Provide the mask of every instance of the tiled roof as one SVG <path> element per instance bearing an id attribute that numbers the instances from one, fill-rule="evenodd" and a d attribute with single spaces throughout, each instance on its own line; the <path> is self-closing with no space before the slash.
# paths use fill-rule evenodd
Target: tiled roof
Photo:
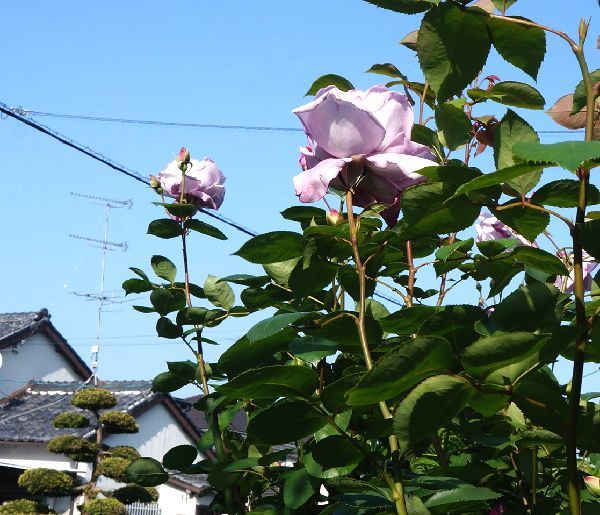
<path id="1" fill-rule="evenodd" d="M 175 399 L 176 402 L 185 415 L 200 432 L 204 432 L 209 428 L 204 413 L 194 408 L 194 404 L 202 397 L 199 395 L 181 399 Z M 229 426 L 229 430 L 241 433 L 245 433 L 248 422 L 246 414 L 242 411 L 238 411 L 234 416 Z"/>
<path id="2" fill-rule="evenodd" d="M 55 429 L 52 425 L 53 418 L 61 412 L 75 409 L 69 402 L 76 389 L 80 387 L 82 383 L 68 382 L 37 382 L 30 385 L 11 397 L 3 400 L 0 406 L 0 441 L 47 442 L 55 436 L 66 434 L 73 434 L 84 435 L 90 432 L 90 428 L 78 429 Z M 159 395 L 150 391 L 151 381 L 100 381 L 98 386 L 113 391 L 117 398 L 118 404 L 112 409 L 119 410 L 133 410 L 150 401 Z"/>
<path id="3" fill-rule="evenodd" d="M 0 313 L 0 349 L 14 344 L 20 342 L 27 343 L 27 338 L 38 332 L 44 332 L 55 343 L 57 350 L 63 354 L 82 378 L 87 379 L 92 373 L 88 366 L 55 327 L 50 320 L 51 316 L 46 308 L 42 308 L 39 312 L 30 312 Z"/>

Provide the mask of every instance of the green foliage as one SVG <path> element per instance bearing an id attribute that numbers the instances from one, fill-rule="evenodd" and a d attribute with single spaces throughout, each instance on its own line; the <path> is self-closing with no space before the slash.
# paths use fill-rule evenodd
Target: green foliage
<path id="1" fill-rule="evenodd" d="M 127 460 L 132 461 L 140 457 L 139 452 L 135 448 L 127 446 L 116 446 L 109 449 L 110 455 L 112 457 L 118 457 L 123 458 Z"/>
<path id="2" fill-rule="evenodd" d="M 105 476 L 119 482 L 126 482 L 125 472 L 131 462 L 125 458 L 109 456 L 101 459 L 97 466 L 97 474 Z"/>
<path id="3" fill-rule="evenodd" d="M 71 460 L 81 462 L 91 462 L 95 461 L 97 455 L 98 449 L 97 445 L 79 436 L 63 435 L 52 438 L 48 444 L 47 448 L 49 452 L 57 454 L 66 454 Z"/>
<path id="4" fill-rule="evenodd" d="M 315 95 L 321 89 L 330 86 L 335 86 L 339 89 L 343 91 L 347 91 L 355 88 L 350 81 L 339 75 L 333 74 L 328 74 L 322 76 L 315 80 L 307 92 L 306 92 L 305 96 Z"/>
<path id="5" fill-rule="evenodd" d="M 53 420 L 53 426 L 56 428 L 84 428 L 89 426 L 89 419 L 80 413 L 78 412 L 72 411 L 70 412 L 63 412 L 56 416 Z"/>
<path id="6" fill-rule="evenodd" d="M 209 224 L 193 218 L 190 218 L 184 222 L 184 228 L 198 232 L 219 240 L 227 240 L 227 236 L 221 231 L 217 228 Z"/>
<path id="7" fill-rule="evenodd" d="M 137 502 L 146 503 L 156 502 L 159 496 L 156 488 L 151 487 L 147 488 L 134 484 L 130 484 L 110 492 L 111 496 L 115 499 L 126 505 Z"/>
<path id="8" fill-rule="evenodd" d="M 543 164 L 555 164 L 573 172 L 583 165 L 590 166 L 590 161 L 600 159 L 600 141 L 592 141 L 588 142 L 578 141 L 565 141 L 558 143 L 551 144 L 531 143 L 518 143 L 514 146 L 513 151 L 516 157 L 527 162 Z"/>
<path id="9" fill-rule="evenodd" d="M 83 504 L 82 511 L 84 515 L 127 515 L 128 512 L 126 506 L 116 498 L 99 498 L 88 501 Z"/>
<path id="10" fill-rule="evenodd" d="M 27 499 L 15 499 L 17 500 L 7 501 L 0 505 L 0 515 L 27 515 L 50 514 L 57 514 L 54 510 L 49 509 L 49 507 L 41 503 Z"/>
<path id="11" fill-rule="evenodd" d="M 164 470 L 160 462 L 151 458 L 139 458 L 134 461 L 126 468 L 124 476 L 126 481 L 132 482 L 145 487 L 154 487 L 164 483 L 168 480 L 168 475 Z"/>
<path id="12" fill-rule="evenodd" d="M 116 396 L 108 390 L 100 388 L 91 387 L 87 387 L 76 392 L 71 400 L 71 404 L 79 408 L 94 411 L 111 408 L 117 404 Z"/>
<path id="13" fill-rule="evenodd" d="M 169 450 L 163 457 L 163 465 L 168 469 L 173 469 L 183 471 L 187 470 L 191 466 L 198 456 L 198 450 L 196 447 L 189 445 L 179 445 Z"/>
<path id="14" fill-rule="evenodd" d="M 100 414 L 99 421 L 103 428 L 108 433 L 117 434 L 132 433 L 136 433 L 139 431 L 139 427 L 136 422 L 134 417 L 125 412 L 119 411 L 110 411 Z"/>
<path id="15" fill-rule="evenodd" d="M 18 484 L 21 488 L 25 488 L 30 495 L 40 495 L 52 497 L 58 497 L 70 495 L 73 487 L 73 478 L 67 473 L 52 469 L 42 468 L 36 468 L 27 470 L 20 475 L 18 479 Z"/>

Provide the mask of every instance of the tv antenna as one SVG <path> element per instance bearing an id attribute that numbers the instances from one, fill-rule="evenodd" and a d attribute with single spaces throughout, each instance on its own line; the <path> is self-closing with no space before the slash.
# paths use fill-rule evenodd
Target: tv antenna
<path id="1" fill-rule="evenodd" d="M 105 293 L 105 281 L 106 259 L 107 251 L 113 251 L 119 249 L 124 252 L 127 251 L 127 242 L 112 242 L 108 240 L 109 218 L 111 209 L 123 208 L 131 209 L 133 204 L 131 200 L 120 200 L 72 192 L 70 195 L 86 199 L 99 206 L 104 206 L 105 211 L 104 226 L 104 236 L 102 240 L 73 234 L 68 235 L 72 238 L 87 241 L 89 245 L 98 248 L 102 250 L 100 281 L 100 289 L 99 294 L 87 293 L 75 293 L 75 295 L 86 297 L 89 300 L 98 300 L 96 343 L 91 348 L 91 360 L 93 383 L 97 386 L 100 340 L 103 307 L 106 302 L 116 302 L 115 296 L 107 296 Z"/>

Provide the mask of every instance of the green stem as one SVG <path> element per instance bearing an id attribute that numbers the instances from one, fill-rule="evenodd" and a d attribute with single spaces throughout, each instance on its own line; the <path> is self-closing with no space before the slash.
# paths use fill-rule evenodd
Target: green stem
<path id="1" fill-rule="evenodd" d="M 537 460 L 538 462 L 538 451 L 537 447 L 533 447 L 532 452 L 532 477 L 531 492 L 532 510 L 533 514 L 537 512 L 537 485 L 538 465 Z"/>
<path id="2" fill-rule="evenodd" d="M 219 426 L 218 413 L 216 410 L 211 413 L 211 426 L 217 459 L 219 463 L 224 463 L 227 459 L 221 433 Z M 237 513 L 233 501 L 233 492 L 231 486 L 223 489 L 226 509 L 227 507 L 227 513 L 232 514 Z"/>
<path id="3" fill-rule="evenodd" d="M 346 192 L 346 206 L 347 210 L 351 241 L 356 270 L 359 277 L 359 297 L 357 326 L 364 359 L 367 370 L 371 370 L 373 365 L 367 338 L 365 324 L 366 292 L 366 271 L 361 258 L 358 245 L 358 231 L 353 212 L 353 204 L 352 191 Z M 399 455 L 399 448 L 397 436 L 394 434 L 389 437 L 389 443 L 395 478 L 395 487 L 392 491 L 396 507 L 396 510 L 399 515 L 408 515 L 400 473 L 400 469 L 398 461 Z M 379 403 L 381 412 L 384 418 L 388 419 L 392 418 L 392 414 L 384 401 Z"/>
<path id="4" fill-rule="evenodd" d="M 577 436 L 586 342 L 588 337 L 588 323 L 585 312 L 583 265 L 583 251 L 580 231 L 585 219 L 589 181 L 589 171 L 582 166 L 578 171 L 579 183 L 579 196 L 576 217 L 576 224 L 572 231 L 573 242 L 574 276 L 574 288 L 577 326 L 582 330 L 576 342 L 570 391 L 566 441 L 569 506 L 571 515 L 579 515 L 581 511 L 581 500 L 579 474 L 577 467 Z M 583 45 L 585 37 L 585 31 L 580 31 L 581 35 L 579 45 L 572 46 L 573 51 L 579 63 L 587 96 L 586 113 L 585 141 L 591 141 L 594 122 L 594 114 L 595 102 L 593 86 L 583 51 Z"/>

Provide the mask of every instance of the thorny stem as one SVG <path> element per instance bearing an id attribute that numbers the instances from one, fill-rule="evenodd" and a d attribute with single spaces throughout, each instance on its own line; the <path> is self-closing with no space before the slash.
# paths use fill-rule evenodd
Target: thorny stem
<path id="1" fill-rule="evenodd" d="M 357 326 L 364 359 L 367 370 L 370 370 L 373 366 L 366 333 L 365 324 L 366 290 L 366 277 L 365 268 L 361 259 L 358 244 L 358 232 L 356 222 L 354 218 L 352 192 L 348 191 L 346 194 L 346 203 L 352 248 L 356 268 L 359 278 L 359 297 Z M 399 451 L 399 446 L 396 434 L 389 436 L 389 443 L 394 470 L 395 480 L 392 491 L 397 513 L 400 515 L 408 515 L 404 494 L 403 486 L 400 475 L 400 468 L 398 463 Z M 384 401 L 379 403 L 381 412 L 384 418 L 388 419 L 392 418 L 392 414 Z"/>
<path id="2" fill-rule="evenodd" d="M 206 369 L 203 352 L 203 348 L 201 339 L 202 329 L 200 326 L 195 326 L 197 342 L 197 360 L 204 396 L 209 394 Z M 184 268 L 185 292 L 187 304 L 191 309 L 192 305 L 189 284 L 189 275 L 187 251 L 186 238 L 186 231 L 182 223 L 182 249 Z"/>

